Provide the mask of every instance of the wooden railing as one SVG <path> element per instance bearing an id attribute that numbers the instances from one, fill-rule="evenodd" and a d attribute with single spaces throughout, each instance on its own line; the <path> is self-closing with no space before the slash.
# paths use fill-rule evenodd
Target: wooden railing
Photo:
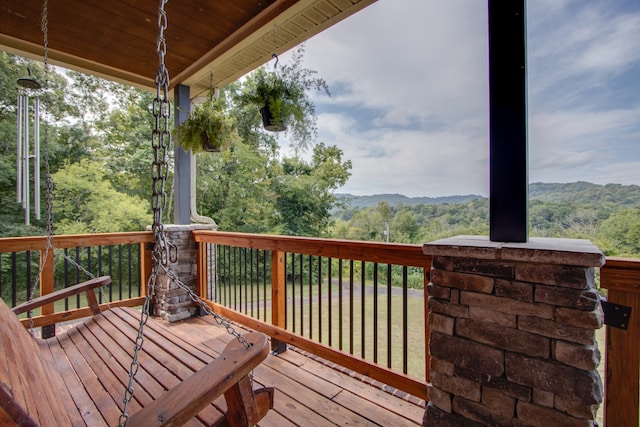
<path id="1" fill-rule="evenodd" d="M 611 427 L 640 425 L 640 293 L 640 260 L 623 259 L 610 257 L 606 259 L 606 263 L 600 270 L 600 281 L 601 287 L 607 289 L 607 298 L 608 302 L 631 308 L 631 316 L 621 318 L 623 324 L 627 318 L 626 329 L 606 327 L 605 374 L 605 399 L 603 411 L 603 415 L 605 426 Z"/>
<path id="2" fill-rule="evenodd" d="M 63 287 L 87 279 L 84 269 L 96 276 L 107 274 L 112 276 L 113 282 L 110 288 L 106 290 L 100 296 L 103 306 L 135 306 L 140 304 L 144 296 L 146 282 L 151 270 L 150 248 L 146 245 L 153 242 L 152 232 L 130 232 L 128 233 L 112 233 L 73 235 L 62 235 L 53 237 L 52 244 L 55 250 L 46 251 L 46 238 L 42 236 L 9 238 L 0 238 L 0 289 L 4 298 L 6 293 L 11 293 L 6 302 L 13 304 L 21 302 L 16 296 L 19 286 L 26 299 L 30 298 L 31 288 L 37 282 L 38 288 L 34 290 L 35 296 L 49 294 L 55 290 L 57 277 Z M 32 317 L 33 327 L 54 325 L 60 322 L 77 319 L 91 315 L 90 309 L 79 301 L 71 306 L 66 302 L 63 310 L 57 309 L 51 304 L 43 307 L 40 314 Z M 134 266 L 131 260 L 133 247 L 137 253 Z M 21 263 L 17 263 L 18 254 L 23 254 Z M 123 266 L 121 261 L 126 258 L 130 264 Z M 16 286 L 18 270 L 20 274 L 20 283 Z M 42 273 L 37 277 L 41 265 Z M 135 295 L 131 292 L 135 286 Z M 61 256 L 56 259 L 56 252 Z M 11 289 L 5 292 L 8 285 Z M 123 248 L 127 253 L 123 255 Z"/>
<path id="3" fill-rule="evenodd" d="M 258 235 L 201 231 L 194 231 L 194 237 L 200 248 L 198 262 L 200 295 L 211 299 L 210 306 L 230 319 L 270 335 L 275 343 L 286 343 L 417 396 L 426 397 L 426 383 L 428 379 L 408 375 L 406 367 L 389 366 L 388 359 L 368 360 L 358 347 L 342 343 L 362 334 L 349 332 L 336 337 L 329 332 L 328 318 L 324 335 L 313 335 L 305 331 L 312 323 L 325 320 L 304 320 L 321 317 L 331 308 L 330 298 L 344 296 L 348 307 L 354 299 L 363 296 L 363 288 L 374 289 L 376 280 L 364 271 L 375 265 L 372 275 L 379 274 L 378 266 L 396 266 L 422 269 L 426 284 L 431 259 L 422 254 L 421 246 Z M 604 423 L 610 427 L 639 425 L 640 329 L 640 260 L 609 258 L 600 270 L 600 286 L 607 290 L 609 302 L 628 307 L 632 310 L 627 330 L 606 327 Z M 145 284 L 151 271 L 150 247 L 153 239 L 151 232 L 55 236 L 53 243 L 58 250 L 139 244 L 141 256 L 139 278 Z M 249 261 L 238 267 L 241 273 L 233 275 L 223 272 L 227 281 L 249 276 L 249 282 L 236 282 L 233 287 L 237 293 L 232 295 L 222 282 L 219 262 L 223 258 L 243 259 L 238 255 L 231 256 L 220 253 L 217 262 L 211 255 L 224 250 L 249 250 Z M 0 238 L 0 255 L 28 252 L 37 252 L 40 263 L 45 253 L 45 237 Z M 35 327 L 88 316 L 88 307 L 56 312 L 52 306 L 33 319 Z M 54 291 L 55 268 L 52 256 L 46 260 L 38 292 L 43 295 Z M 141 303 L 144 289 L 141 285 L 141 296 L 112 301 L 111 305 L 135 306 Z M 422 346 L 427 342 L 426 307 L 417 320 L 421 324 Z M 262 277 L 260 292 L 252 297 L 251 292 L 257 288 L 245 287 L 254 281 L 254 275 Z M 380 289 L 366 295 L 385 295 L 392 280 L 382 280 Z M 327 289 L 325 298 L 320 298 L 307 288 Z M 415 348 L 397 350 L 398 342 L 392 341 L 389 346 L 396 352 L 414 352 Z M 364 326 L 378 324 L 380 318 L 363 318 Z M 362 307 L 347 309 L 337 317 L 348 317 Z M 400 280 L 400 293 L 406 298 L 406 281 Z M 306 266 L 308 262 L 323 269 L 319 272 L 310 274 L 313 269 Z M 384 312 L 387 300 L 373 311 Z M 366 284 L 353 292 L 357 283 Z M 0 270 L 0 279 L 8 273 Z M 262 251 L 258 258 L 252 258 L 257 252 Z M 426 306 L 426 294 L 421 301 Z M 380 323 L 386 328 L 386 320 Z M 335 267 L 340 264 L 347 269 Z M 214 294 L 223 291 L 228 294 Z"/>
<path id="4" fill-rule="evenodd" d="M 420 245 L 391 244 L 203 231 L 194 231 L 195 241 L 201 244 L 199 263 L 201 293 L 212 300 L 211 306 L 226 317 L 268 334 L 273 338 L 274 350 L 281 351 L 284 344 L 289 344 L 347 368 L 422 398 L 427 399 L 426 357 L 427 337 L 424 291 L 431 259 L 424 255 Z M 409 288 L 410 270 L 419 275 L 418 290 Z M 411 371 L 409 361 L 420 363 L 419 369 Z"/>

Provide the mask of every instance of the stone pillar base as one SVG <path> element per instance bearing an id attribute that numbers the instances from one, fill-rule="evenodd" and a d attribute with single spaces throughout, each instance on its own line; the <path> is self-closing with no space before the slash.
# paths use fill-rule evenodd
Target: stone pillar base
<path id="1" fill-rule="evenodd" d="M 598 425 L 594 420 L 603 395 L 601 380 L 596 369 L 601 360 L 594 331 L 602 326 L 603 317 L 595 284 L 594 268 L 603 265 L 604 255 L 587 240 L 559 239 L 532 239 L 526 243 L 508 243 L 490 242 L 487 237 L 460 236 L 424 245 L 425 254 L 433 256 L 428 295 L 430 338 L 430 367 L 429 402 L 423 422 L 424 426 L 552 426 L 586 427 Z"/>
<path id="2" fill-rule="evenodd" d="M 168 241 L 176 245 L 178 254 L 177 262 L 169 264 L 168 268 L 175 273 L 179 280 L 195 293 L 197 286 L 197 251 L 195 242 L 191 232 L 196 229 L 214 230 L 216 225 L 200 224 L 191 224 L 189 225 L 165 225 L 164 229 Z M 156 281 L 154 314 L 169 322 L 179 321 L 195 315 L 198 308 L 186 292 L 164 274 L 160 273 Z"/>

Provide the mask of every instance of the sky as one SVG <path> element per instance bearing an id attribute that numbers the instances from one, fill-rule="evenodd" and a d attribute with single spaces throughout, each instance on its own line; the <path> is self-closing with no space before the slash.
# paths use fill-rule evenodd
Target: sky
<path id="1" fill-rule="evenodd" d="M 379 0 L 370 6 L 307 41 L 303 66 L 315 70 L 329 85 L 333 96 L 314 96 L 318 118 L 319 141 L 338 146 L 353 165 L 351 179 L 337 192 L 361 195 L 388 193 L 432 197 L 463 194 L 488 195 L 488 79 L 487 4 L 481 0 Z M 529 182 L 576 182 L 640 184 L 640 0 L 529 0 L 527 8 L 527 49 Z"/>

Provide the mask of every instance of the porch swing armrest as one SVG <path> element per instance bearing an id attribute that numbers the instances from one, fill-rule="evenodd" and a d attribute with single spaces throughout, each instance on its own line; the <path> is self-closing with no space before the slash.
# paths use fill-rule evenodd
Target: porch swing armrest
<path id="1" fill-rule="evenodd" d="M 225 395 L 229 411 L 224 421 L 224 425 L 235 426 L 244 426 L 255 425 L 273 406 L 273 389 L 252 390 L 249 376 L 252 370 L 264 360 L 270 352 L 267 336 L 256 331 L 243 336 L 250 345 L 248 349 L 237 340 L 231 341 L 217 358 L 195 373 L 137 412 L 131 415 L 127 422 L 127 427 L 144 426 L 180 426 L 195 416 L 203 409 L 221 395 Z"/>
<path id="2" fill-rule="evenodd" d="M 80 293 L 85 292 L 93 313 L 96 314 L 100 312 L 95 293 L 95 288 L 105 286 L 111 284 L 111 278 L 108 276 L 100 276 L 60 290 L 38 297 L 19 305 L 15 306 L 12 310 L 15 315 L 18 315 L 54 302 L 73 296 Z"/>

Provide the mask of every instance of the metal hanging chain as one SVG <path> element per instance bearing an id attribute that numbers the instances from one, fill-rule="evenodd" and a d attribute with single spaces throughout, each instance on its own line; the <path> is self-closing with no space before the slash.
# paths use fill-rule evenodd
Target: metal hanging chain
<path id="1" fill-rule="evenodd" d="M 152 230 L 154 238 L 154 246 L 152 254 L 153 267 L 147 285 L 147 291 L 142 308 L 138 331 L 134 347 L 133 355 L 128 374 L 129 379 L 124 395 L 122 412 L 119 419 L 119 427 L 125 427 L 129 417 L 127 410 L 129 403 L 133 398 L 135 377 L 140 367 L 138 357 L 144 343 L 144 328 L 149 320 L 151 301 L 154 296 L 158 278 L 161 272 L 170 280 L 187 293 L 192 300 L 203 308 L 206 313 L 212 315 L 218 323 L 226 328 L 227 332 L 236 337 L 246 348 L 251 347 L 245 338 L 234 329 L 231 323 L 218 314 L 213 312 L 208 305 L 176 276 L 175 272 L 168 268 L 168 264 L 177 262 L 177 247 L 167 240 L 162 220 L 163 210 L 166 205 L 167 195 L 165 189 L 169 169 L 168 164 L 167 153 L 171 144 L 169 86 L 170 80 L 168 70 L 165 65 L 166 45 L 164 34 L 167 27 L 167 16 L 164 8 L 168 0 L 160 0 L 158 11 L 158 29 L 157 50 L 159 65 L 155 78 L 156 90 L 156 97 L 153 102 L 153 112 L 155 124 L 152 134 L 151 143 L 153 150 L 153 159 L 151 168 L 152 186 L 152 195 L 151 200 L 153 215 L 153 221 Z"/>
<path id="2" fill-rule="evenodd" d="M 153 102 L 153 112 L 155 124 L 152 134 L 151 143 L 153 150 L 153 159 L 151 168 L 152 186 L 152 193 L 151 202 L 153 214 L 153 221 L 152 230 L 154 238 L 154 246 L 152 254 L 153 266 L 147 285 L 147 290 L 142 309 L 138 331 L 135 342 L 133 355 L 128 374 L 129 378 L 124 395 L 122 411 L 119 420 L 119 427 L 125 427 L 129 417 L 127 410 L 128 406 L 134 395 L 134 385 L 135 377 L 139 369 L 138 355 L 144 344 L 144 328 L 149 318 L 151 300 L 155 294 L 156 283 L 160 266 L 167 266 L 170 257 L 177 259 L 177 254 L 174 246 L 170 248 L 165 236 L 162 218 L 163 209 L 166 203 L 165 183 L 168 175 L 167 151 L 171 138 L 169 129 L 170 103 L 168 96 L 169 88 L 169 74 L 165 64 L 166 44 L 164 33 L 167 27 L 167 18 L 164 7 L 168 0 L 160 0 L 158 11 L 158 36 L 156 49 L 158 56 L 159 66 L 155 77 L 156 91 L 156 97 Z"/>

